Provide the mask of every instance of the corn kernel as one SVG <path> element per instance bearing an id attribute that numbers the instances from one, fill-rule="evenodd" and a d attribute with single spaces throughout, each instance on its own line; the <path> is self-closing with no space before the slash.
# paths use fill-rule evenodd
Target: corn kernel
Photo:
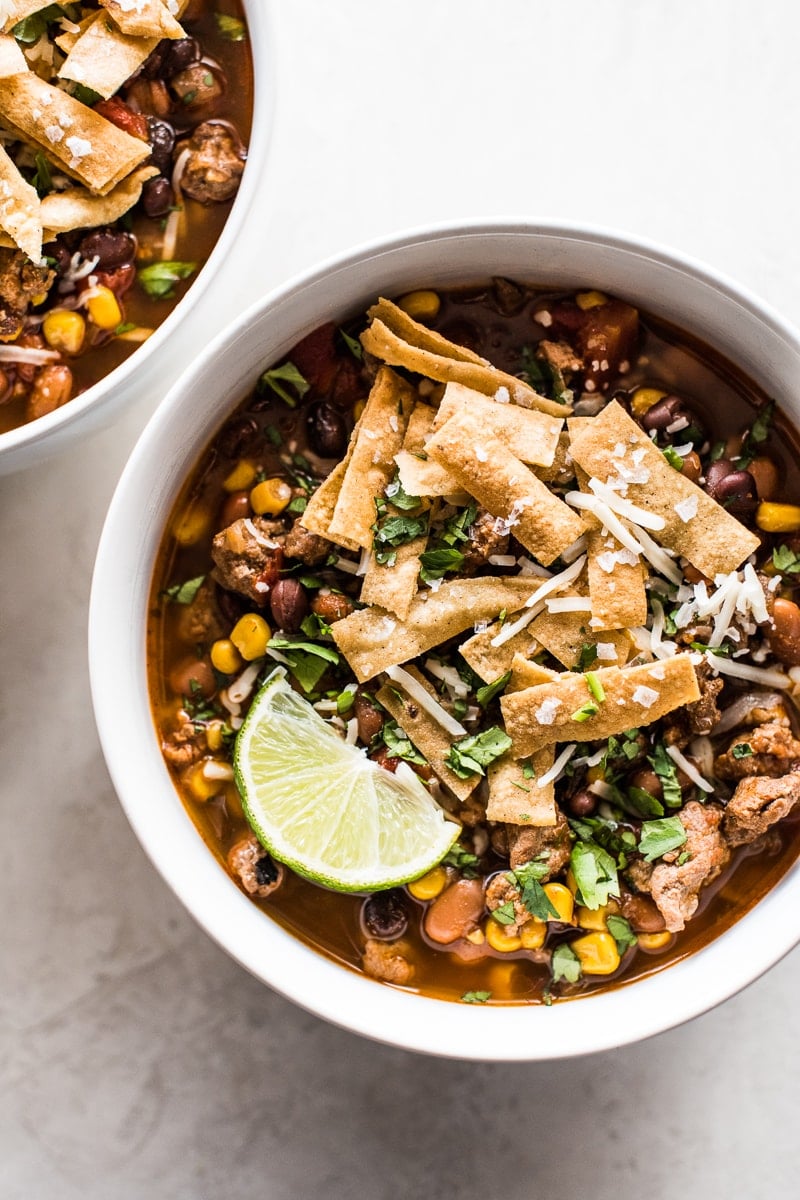
<path id="1" fill-rule="evenodd" d="M 603 932 L 607 932 L 607 918 L 609 914 L 608 906 L 602 906 L 594 910 L 582 906 L 577 909 L 576 917 L 578 926 L 588 931 Z"/>
<path id="2" fill-rule="evenodd" d="M 53 348 L 73 355 L 79 353 L 85 336 L 85 320 L 79 312 L 65 310 L 54 310 L 47 314 L 42 323 L 42 333 L 49 346 Z"/>
<path id="3" fill-rule="evenodd" d="M 532 950 L 538 950 L 543 946 L 547 933 L 547 927 L 546 923 L 535 918 L 521 927 L 519 936 L 521 941 L 522 948 Z"/>
<path id="4" fill-rule="evenodd" d="M 249 460 L 241 458 L 225 479 L 222 485 L 225 491 L 231 493 L 252 488 L 257 472 L 256 466 Z"/>
<path id="5" fill-rule="evenodd" d="M 229 638 L 222 638 L 214 642 L 211 648 L 210 655 L 212 664 L 216 669 L 224 674 L 232 674 L 239 670 L 242 665 L 242 659 L 236 647 Z"/>
<path id="6" fill-rule="evenodd" d="M 756 525 L 765 532 L 774 533 L 788 533 L 800 531 L 800 506 L 791 504 L 771 502 L 761 502 L 758 507 L 756 513 Z"/>
<path id="7" fill-rule="evenodd" d="M 196 544 L 206 535 L 210 524 L 209 513 L 198 506 L 189 506 L 177 519 L 172 529 L 173 535 L 179 544 L 185 546 Z"/>
<path id="8" fill-rule="evenodd" d="M 466 940 L 474 945 L 479 946 L 484 944 L 486 939 L 483 932 L 479 927 L 466 935 Z"/>
<path id="9" fill-rule="evenodd" d="M 204 770 L 207 760 L 195 764 L 183 775 L 183 781 L 186 785 L 193 799 L 204 803 L 224 790 L 224 782 L 206 777 Z"/>
<path id="10" fill-rule="evenodd" d="M 226 786 L 224 794 L 225 798 L 225 806 L 227 814 L 230 820 L 244 820 L 244 814 L 241 797 L 234 782 Z"/>
<path id="11" fill-rule="evenodd" d="M 522 939 L 518 933 L 510 934 L 507 928 L 494 919 L 490 917 L 485 926 L 484 931 L 486 940 L 492 949 L 504 953 L 510 953 L 522 949 Z"/>
<path id="12" fill-rule="evenodd" d="M 38 293 L 33 297 L 31 302 L 33 306 L 38 306 L 42 304 L 47 300 L 48 296 L 48 291 Z"/>
<path id="13" fill-rule="evenodd" d="M 353 417 L 355 421 L 359 420 L 363 414 L 366 404 L 365 400 L 358 400 L 353 407 Z"/>
<path id="14" fill-rule="evenodd" d="M 579 889 L 573 872 L 571 868 L 569 868 L 566 877 L 566 883 L 568 888 L 573 895 L 573 896 L 577 895 Z"/>
<path id="15" fill-rule="evenodd" d="M 587 975 L 606 975 L 611 974 L 619 967 L 620 957 L 615 941 L 608 932 L 591 932 L 577 939 L 571 943 L 571 947 L 579 959 L 583 973 Z"/>
<path id="16" fill-rule="evenodd" d="M 567 887 L 559 883 L 551 882 L 543 885 L 543 890 L 559 915 L 555 918 L 549 917 L 548 920 L 553 919 L 565 923 L 572 923 L 574 908 L 574 897 Z"/>
<path id="17" fill-rule="evenodd" d="M 576 294 L 575 299 L 578 306 L 585 311 L 608 303 L 608 297 L 603 293 L 597 290 L 591 290 L 589 291 Z"/>
<path id="18" fill-rule="evenodd" d="M 431 900 L 442 892 L 447 882 L 447 873 L 444 867 L 438 865 L 419 878 L 407 884 L 408 890 L 413 897 L 419 900 Z"/>
<path id="19" fill-rule="evenodd" d="M 643 416 L 646 412 L 662 399 L 666 397 L 667 393 L 660 389 L 649 387 L 641 387 L 636 389 L 631 400 L 631 409 L 634 416 L 639 417 Z"/>
<path id="20" fill-rule="evenodd" d="M 259 614 L 249 613 L 241 617 L 230 634 L 230 640 L 243 658 L 248 661 L 252 661 L 263 656 L 271 636 L 271 631 L 266 621 Z"/>
<path id="21" fill-rule="evenodd" d="M 604 781 L 605 777 L 605 773 L 603 767 L 599 765 L 595 765 L 595 766 L 588 768 L 586 778 L 589 785 L 593 783 Z"/>
<path id="22" fill-rule="evenodd" d="M 663 949 L 670 944 L 673 938 L 673 934 L 666 930 L 653 933 L 640 933 L 637 935 L 639 948 L 652 952 L 657 952 Z"/>
<path id="23" fill-rule="evenodd" d="M 433 290 L 418 290 L 406 294 L 397 301 L 397 305 L 413 319 L 423 321 L 435 319 L 439 312 L 441 305 L 440 296 Z"/>
<path id="24" fill-rule="evenodd" d="M 287 507 L 292 495 L 291 487 L 284 480 L 277 478 L 272 478 L 263 481 L 255 486 L 250 493 L 250 503 L 255 513 L 259 515 L 278 515 Z"/>
<path id="25" fill-rule="evenodd" d="M 225 728 L 225 723 L 220 720 L 213 720 L 208 723 L 205 728 L 205 734 L 207 743 L 209 748 L 212 752 L 216 752 L 222 749 L 224 742 L 223 732 Z"/>
<path id="26" fill-rule="evenodd" d="M 100 285 L 95 288 L 86 305 L 91 321 L 100 328 L 106 330 L 113 330 L 122 323 L 122 313 L 114 292 L 106 286 Z"/>

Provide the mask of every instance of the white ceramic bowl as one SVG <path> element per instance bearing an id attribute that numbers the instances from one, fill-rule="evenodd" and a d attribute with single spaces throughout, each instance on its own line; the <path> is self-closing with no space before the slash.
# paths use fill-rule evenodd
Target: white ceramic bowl
<path id="1" fill-rule="evenodd" d="M 273 121 L 275 61 L 271 6 L 263 0 L 243 0 L 254 69 L 254 106 L 247 165 L 239 191 L 219 240 L 189 290 L 153 335 L 126 360 L 96 384 L 56 411 L 0 435 L 0 476 L 38 463 L 110 423 L 125 406 L 146 395 L 164 394 L 212 330 L 216 330 L 219 314 L 209 290 L 243 231 L 248 213 L 261 189 Z"/>
<path id="2" fill-rule="evenodd" d="M 393 295 L 414 287 L 470 283 L 497 273 L 535 283 L 603 288 L 699 336 L 731 358 L 800 422 L 800 341 L 797 333 L 753 296 L 699 264 L 659 248 L 609 232 L 518 223 L 448 227 L 410 234 L 361 248 L 273 292 L 218 338 L 174 387 L 139 441 L 114 497 L 100 545 L 91 599 L 90 660 L 95 711 L 102 743 L 115 786 L 136 833 L 161 874 L 206 931 L 254 975 L 317 1015 L 376 1039 L 433 1054 L 477 1059 L 532 1060 L 581 1054 L 631 1042 L 677 1025 L 729 997 L 771 966 L 800 939 L 800 864 L 735 926 L 702 951 L 648 979 L 552 1007 L 487 1007 L 460 1005 L 396 991 L 334 964 L 282 930 L 244 896 L 207 850 L 182 805 L 161 758 L 149 708 L 145 667 L 145 620 L 154 560 L 167 516 L 182 482 L 223 420 L 252 387 L 260 371 L 318 325 L 361 310 L 380 293 Z"/>

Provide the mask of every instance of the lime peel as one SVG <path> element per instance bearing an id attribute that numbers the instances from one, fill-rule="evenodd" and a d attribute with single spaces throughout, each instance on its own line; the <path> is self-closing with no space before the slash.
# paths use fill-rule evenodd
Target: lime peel
<path id="1" fill-rule="evenodd" d="M 345 743 L 308 702 L 291 689 L 283 669 L 277 668 L 260 690 L 237 737 L 234 752 L 234 770 L 246 817 L 262 844 L 272 856 L 306 878 L 340 892 L 379 891 L 419 877 L 441 861 L 462 828 L 439 807 L 414 772 L 401 763 L 396 776 L 367 758 L 365 750 Z"/>

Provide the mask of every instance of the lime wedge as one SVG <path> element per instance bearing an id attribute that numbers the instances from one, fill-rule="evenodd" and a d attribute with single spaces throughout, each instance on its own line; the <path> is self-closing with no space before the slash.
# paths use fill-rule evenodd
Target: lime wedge
<path id="1" fill-rule="evenodd" d="M 448 819 L 413 772 L 403 763 L 395 776 L 367 758 L 364 750 L 347 744 L 287 682 L 285 671 L 277 668 L 259 692 L 238 735 L 234 755 L 234 768 L 246 815 L 260 841 L 274 857 L 310 880 L 341 892 L 380 890 L 415 879 L 438 863 L 458 836 L 461 826 Z"/>

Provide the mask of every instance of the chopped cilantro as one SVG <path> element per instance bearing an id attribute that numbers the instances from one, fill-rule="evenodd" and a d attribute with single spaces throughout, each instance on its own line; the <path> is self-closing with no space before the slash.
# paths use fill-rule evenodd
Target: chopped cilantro
<path id="1" fill-rule="evenodd" d="M 41 152 L 36 152 L 35 157 L 36 171 L 30 180 L 31 184 L 36 190 L 40 197 L 46 196 L 52 189 L 52 175 L 49 162 Z"/>
<path id="2" fill-rule="evenodd" d="M 551 961 L 551 969 L 553 981 L 557 982 L 562 979 L 571 983 L 578 982 L 582 973 L 581 964 L 574 950 L 566 943 L 558 946 L 554 949 Z"/>
<path id="3" fill-rule="evenodd" d="M 641 818 L 647 818 L 660 817 L 664 815 L 664 808 L 660 801 L 647 790 L 637 787 L 629 787 L 625 790 L 624 797 L 625 801 L 624 806 L 626 810 Z"/>
<path id="4" fill-rule="evenodd" d="M 188 279 L 196 270 L 198 264 L 193 262 L 163 261 L 153 263 L 138 270 L 137 275 L 138 281 L 144 290 L 150 297 L 160 299 L 168 299 L 174 297 L 174 284 L 181 280 Z"/>
<path id="5" fill-rule="evenodd" d="M 192 603 L 205 579 L 205 575 L 200 575 L 182 583 L 173 585 L 169 587 L 162 592 L 162 596 L 182 605 L 188 605 Z"/>
<path id="6" fill-rule="evenodd" d="M 521 760 L 521 764 L 524 778 L 531 779 L 535 777 L 535 772 L 530 758 Z"/>
<path id="7" fill-rule="evenodd" d="M 477 505 L 471 504 L 447 520 L 439 539 L 445 546 L 454 546 L 461 542 L 468 540 L 468 531 L 471 525 L 475 522 L 478 511 Z"/>
<path id="8" fill-rule="evenodd" d="M 93 107 L 103 98 L 100 93 L 82 83 L 71 81 L 68 87 L 69 93 L 77 100 L 88 107 Z"/>
<path id="9" fill-rule="evenodd" d="M 672 446 L 667 446 L 662 449 L 662 452 L 669 465 L 679 472 L 682 472 L 683 462 L 683 458 L 675 450 Z"/>
<path id="10" fill-rule="evenodd" d="M 747 743 L 738 743 L 733 746 L 731 750 L 732 756 L 734 759 L 739 760 L 752 756 L 754 752 L 751 746 Z"/>
<path id="11" fill-rule="evenodd" d="M 296 407 L 298 397 L 302 399 L 310 389 L 310 385 L 298 369 L 290 360 L 281 365 L 263 372 L 258 381 L 258 390 L 263 393 L 266 388 L 270 389 L 284 401 L 291 408 Z M 297 398 L 290 392 L 284 384 L 290 384 L 297 393 Z"/>
<path id="12" fill-rule="evenodd" d="M 399 477 L 399 473 L 396 473 L 394 477 L 387 485 L 385 489 L 385 495 L 394 507 L 403 511 L 410 511 L 418 508 L 421 502 L 420 497 L 410 496 L 405 492 Z"/>
<path id="13" fill-rule="evenodd" d="M 349 712 L 354 705 L 355 697 L 355 690 L 346 689 L 336 695 L 336 700 L 337 714 L 341 716 Z"/>
<path id="14" fill-rule="evenodd" d="M 662 784 L 662 796 L 664 804 L 669 808 L 681 807 L 682 801 L 682 794 L 677 772 L 676 764 L 668 754 L 665 745 L 659 741 L 654 748 L 652 756 L 648 756 L 648 760 Z"/>
<path id="15" fill-rule="evenodd" d="M 510 925 L 516 923 L 516 915 L 513 901 L 509 900 L 491 911 L 491 916 L 500 924 L 504 926 Z"/>
<path id="16" fill-rule="evenodd" d="M 783 545 L 773 550 L 772 559 L 774 567 L 780 572 L 786 574 L 800 574 L 800 557 L 791 550 L 786 545 Z"/>
<path id="17" fill-rule="evenodd" d="M 240 42 L 245 41 L 247 36 L 246 29 L 244 22 L 237 17 L 222 13 L 216 12 L 215 18 L 218 31 L 221 35 L 228 40 L 235 42 Z"/>
<path id="18" fill-rule="evenodd" d="M 521 365 L 518 375 L 533 388 L 540 393 L 562 404 L 569 403 L 572 399 L 572 391 L 567 387 L 561 370 L 546 360 L 537 358 L 535 348 L 530 346 L 524 346 L 521 353 Z"/>
<path id="19" fill-rule="evenodd" d="M 511 677 L 511 671 L 509 670 L 491 683 L 478 688 L 476 695 L 478 704 L 482 708 L 486 708 L 493 699 L 505 688 Z"/>
<path id="20" fill-rule="evenodd" d="M 491 991 L 478 990 L 476 991 L 466 991 L 461 997 L 462 1002 L 472 1004 L 482 1004 L 490 1000 L 492 994 Z"/>
<path id="21" fill-rule="evenodd" d="M 592 643 L 584 643 L 581 648 L 577 664 L 577 669 L 582 672 L 586 671 L 598 660 L 597 645 Z"/>
<path id="22" fill-rule="evenodd" d="M 526 909 L 533 917 L 546 922 L 550 917 L 558 919 L 559 915 L 541 884 L 541 879 L 548 874 L 548 867 L 545 862 L 533 860 L 513 869 L 512 874 L 515 882 L 519 889 L 522 902 Z"/>
<path id="23" fill-rule="evenodd" d="M 730 655 L 733 648 L 729 645 L 711 646 L 705 643 L 698 641 L 691 641 L 690 648 L 701 653 L 710 653 L 717 656 L 726 657 Z"/>
<path id="24" fill-rule="evenodd" d="M 627 949 L 638 945 L 638 939 L 634 933 L 630 924 L 625 918 L 617 915 L 612 915 L 607 918 L 607 928 L 616 943 L 619 954 L 623 955 Z"/>
<path id="25" fill-rule="evenodd" d="M 770 401 L 760 409 L 748 432 L 743 439 L 742 448 L 736 463 L 743 469 L 747 467 L 756 455 L 760 446 L 766 441 L 769 435 L 774 417 L 775 401 Z"/>
<path id="26" fill-rule="evenodd" d="M 388 758 L 399 758 L 411 763 L 415 763 L 419 765 L 426 765 L 428 760 L 421 755 L 407 736 L 400 729 L 394 721 L 387 721 L 384 725 L 382 731 L 383 742 L 387 749 Z"/>
<path id="27" fill-rule="evenodd" d="M 726 446 L 724 441 L 718 441 L 713 446 L 710 453 L 710 461 L 714 462 L 724 458 Z"/>
<path id="28" fill-rule="evenodd" d="M 470 879 L 477 878 L 478 874 L 476 868 L 479 860 L 476 855 L 464 849 L 460 844 L 456 843 L 448 852 L 442 860 L 442 865 L 449 866 L 456 868 L 464 878 Z"/>
<path id="29" fill-rule="evenodd" d="M 305 511 L 308 501 L 306 497 L 294 496 L 287 506 L 286 511 L 292 513 L 301 513 Z"/>
<path id="30" fill-rule="evenodd" d="M 48 24 L 64 16 L 65 14 L 60 4 L 50 4 L 29 16 L 22 19 L 11 29 L 11 33 L 17 41 L 27 45 L 31 45 L 38 41 L 47 31 Z"/>
<path id="31" fill-rule="evenodd" d="M 339 328 L 338 332 L 346 347 L 357 361 L 362 361 L 363 357 L 363 349 L 359 340 L 346 333 L 343 329 Z"/>
<path id="32" fill-rule="evenodd" d="M 442 548 L 426 551 L 420 555 L 420 577 L 425 583 L 440 579 L 449 571 L 456 571 L 462 566 L 465 556 L 459 551 L 453 548 Z"/>
<path id="33" fill-rule="evenodd" d="M 684 845 L 687 839 L 687 835 L 679 817 L 674 816 L 643 822 L 641 830 L 639 849 L 647 862 L 652 862 L 667 853 Z"/>
<path id="34" fill-rule="evenodd" d="M 391 566 L 396 562 L 396 548 L 411 541 L 425 533 L 427 528 L 427 516 L 413 517 L 398 515 L 379 515 L 379 518 L 372 527 L 374 553 L 377 564 Z M 382 500 L 377 506 L 380 514 L 384 506 Z"/>
<path id="35" fill-rule="evenodd" d="M 277 634 L 270 638 L 268 644 L 269 648 L 280 650 L 288 660 L 291 671 L 306 692 L 312 691 L 330 664 L 336 665 L 340 662 L 338 653 L 330 647 L 314 643 L 292 635 Z"/>
<path id="36" fill-rule="evenodd" d="M 446 764 L 459 778 L 466 779 L 473 774 L 485 775 L 484 768 L 510 748 L 511 740 L 505 732 L 496 725 L 475 735 L 468 736 L 453 744 L 445 760 Z"/>
<path id="37" fill-rule="evenodd" d="M 577 841 L 573 847 L 570 858 L 570 866 L 585 907 L 594 910 L 606 904 L 611 896 L 619 896 L 619 885 L 616 865 L 611 855 L 594 841 Z"/>

